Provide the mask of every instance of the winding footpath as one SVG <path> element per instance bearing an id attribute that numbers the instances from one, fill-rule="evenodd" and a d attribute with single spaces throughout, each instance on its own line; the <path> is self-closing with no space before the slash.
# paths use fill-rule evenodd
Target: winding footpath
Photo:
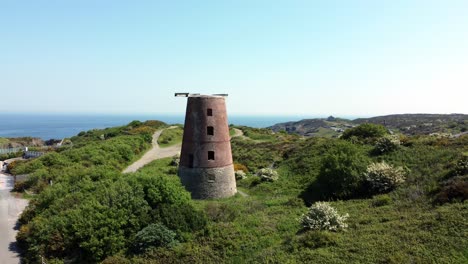
<path id="1" fill-rule="evenodd" d="M 16 264 L 21 262 L 16 247 L 16 235 L 17 219 L 28 203 L 28 201 L 24 199 L 16 198 L 11 192 L 14 186 L 14 177 L 0 171 L 0 264 Z"/>
<path id="2" fill-rule="evenodd" d="M 152 148 L 147 152 L 140 159 L 129 166 L 122 173 L 130 173 L 135 172 L 139 169 L 151 162 L 155 160 L 174 156 L 180 153 L 181 148 L 181 144 L 174 145 L 169 147 L 161 148 L 158 143 L 158 139 L 164 130 L 157 130 L 153 135 L 152 144 Z M 231 139 L 235 137 L 245 137 L 243 131 L 239 129 L 235 129 L 234 128 L 235 132 Z M 237 190 L 237 191 L 241 196 L 245 197 L 250 196 L 243 191 Z M 171 129 L 176 127 L 170 127 L 166 129 Z"/>
<path id="3" fill-rule="evenodd" d="M 122 173 L 130 173 L 135 172 L 139 169 L 151 162 L 155 160 L 175 156 L 180 152 L 181 148 L 181 144 L 177 144 L 177 145 L 161 148 L 158 143 L 158 139 L 161 134 L 164 130 L 157 130 L 153 135 L 152 144 L 152 148 L 141 157 L 140 159 L 129 166 Z M 166 129 L 172 129 L 176 127 L 170 127 Z"/>

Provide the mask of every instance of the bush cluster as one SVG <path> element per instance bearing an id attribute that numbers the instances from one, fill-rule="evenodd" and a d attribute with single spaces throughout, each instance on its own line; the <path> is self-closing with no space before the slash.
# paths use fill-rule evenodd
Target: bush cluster
<path id="1" fill-rule="evenodd" d="M 162 224 L 158 223 L 154 223 L 147 226 L 137 233 L 135 237 L 135 251 L 138 253 L 142 253 L 147 251 L 153 248 L 162 247 L 170 247 L 174 246 L 180 242 L 176 238 L 177 234 Z"/>
<path id="2" fill-rule="evenodd" d="M 339 215 L 336 209 L 328 204 L 327 202 L 316 202 L 308 209 L 310 210 L 299 219 L 303 227 L 307 229 L 318 230 L 339 231 L 347 228 L 346 219 L 350 216 L 347 214 L 343 215 Z"/>
<path id="3" fill-rule="evenodd" d="M 468 157 L 464 157 L 460 159 L 456 163 L 454 171 L 455 175 L 461 176 L 464 175 L 468 175 Z"/>
<path id="4" fill-rule="evenodd" d="M 0 155 L 0 161 L 4 161 L 5 160 L 14 158 L 23 156 L 24 152 L 22 151 L 19 152 L 3 154 Z"/>
<path id="5" fill-rule="evenodd" d="M 405 181 L 405 173 L 403 168 L 399 167 L 395 168 L 385 162 L 381 162 L 379 163 L 373 163 L 368 166 L 365 173 L 365 177 L 371 193 L 384 193 L 388 192 L 392 190 Z"/>
<path id="6" fill-rule="evenodd" d="M 434 203 L 437 204 L 442 204 L 452 202 L 463 202 L 468 199 L 468 175 L 463 176 L 456 176 L 450 179 L 443 182 L 439 190 L 435 196 Z"/>
<path id="7" fill-rule="evenodd" d="M 322 198 L 337 198 L 342 199 L 356 197 L 363 194 L 364 173 L 369 162 L 369 158 L 365 154 L 358 146 L 345 141 L 341 141 L 336 146 L 332 148 L 324 155 L 317 181 L 320 186 L 319 191 L 323 193 Z"/>
<path id="8" fill-rule="evenodd" d="M 375 144 L 373 152 L 376 154 L 382 154 L 397 150 L 401 143 L 398 136 L 394 135 L 390 136 L 385 136 L 381 138 L 378 139 Z"/>
<path id="9" fill-rule="evenodd" d="M 387 129 L 384 126 L 375 124 L 366 123 L 360 125 L 356 127 L 345 130 L 341 137 L 343 139 L 353 141 L 357 141 L 363 143 L 374 143 L 378 139 L 384 136 L 388 133 Z"/>
<path id="10" fill-rule="evenodd" d="M 263 168 L 259 170 L 258 170 L 256 174 L 259 178 L 260 176 L 261 181 L 272 182 L 278 180 L 279 177 L 278 172 L 270 168 Z"/>
<path id="11" fill-rule="evenodd" d="M 442 204 L 450 202 L 462 202 L 468 199 L 468 157 L 464 156 L 456 161 L 455 165 L 452 169 L 448 174 L 448 179 L 446 179 L 439 184 L 439 187 L 435 193 L 434 200 L 433 202 L 436 204 Z"/>

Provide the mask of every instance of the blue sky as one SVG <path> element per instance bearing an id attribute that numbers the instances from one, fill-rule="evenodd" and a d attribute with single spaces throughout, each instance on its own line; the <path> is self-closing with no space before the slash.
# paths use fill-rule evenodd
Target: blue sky
<path id="1" fill-rule="evenodd" d="M 468 113 L 468 1 L 345 1 L 118 1 L 114 0 L 42 1 L 0 0 L 0 112 L 95 113 L 135 114 L 146 113 L 185 113 L 185 99 L 172 97 L 175 92 L 228 93 L 228 113 L 253 115 L 368 116 L 398 113 Z"/>

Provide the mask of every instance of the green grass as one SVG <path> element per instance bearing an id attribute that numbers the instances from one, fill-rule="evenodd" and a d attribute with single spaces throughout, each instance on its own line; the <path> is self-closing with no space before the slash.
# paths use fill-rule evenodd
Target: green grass
<path id="1" fill-rule="evenodd" d="M 138 172 L 145 173 L 165 174 L 168 175 L 173 176 L 177 176 L 176 167 L 170 165 L 172 158 L 165 158 L 163 159 L 159 159 L 152 162 L 146 165 L 142 168 L 138 170 Z"/>
<path id="2" fill-rule="evenodd" d="M 331 129 L 320 127 L 316 133 L 314 133 L 314 136 L 319 137 L 324 137 L 329 138 L 336 137 L 341 134 Z"/>
<path id="3" fill-rule="evenodd" d="M 183 128 L 178 126 L 176 128 L 166 129 L 162 132 L 158 140 L 158 144 L 162 147 L 167 147 L 182 143 Z"/>
<path id="4" fill-rule="evenodd" d="M 9 143 L 9 140 L 5 138 L 1 138 L 0 136 L 0 146 L 1 146 L 5 145 Z"/>

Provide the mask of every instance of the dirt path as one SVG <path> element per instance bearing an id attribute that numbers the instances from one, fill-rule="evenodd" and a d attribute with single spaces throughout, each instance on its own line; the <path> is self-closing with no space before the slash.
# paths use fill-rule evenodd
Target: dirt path
<path id="1" fill-rule="evenodd" d="M 164 158 L 171 157 L 179 153 L 181 148 L 181 144 L 176 145 L 163 148 L 160 147 L 157 141 L 163 130 L 159 130 L 154 133 L 152 143 L 152 148 L 147 152 L 137 161 L 132 164 L 123 171 L 123 173 L 128 173 L 135 172 L 147 164 L 155 160 Z M 171 129 L 176 127 L 170 127 L 166 129 Z"/>
<path id="2" fill-rule="evenodd" d="M 245 137 L 243 131 L 239 129 L 235 128 L 232 129 L 235 131 L 234 135 L 231 136 L 231 139 L 235 137 L 243 137 L 243 138 Z"/>
<path id="3" fill-rule="evenodd" d="M 10 192 L 14 185 L 14 179 L 12 176 L 5 174 L 0 171 L 0 234 L 1 232 L 0 241 L 0 264 L 16 264 L 21 262 L 16 247 L 16 237 L 17 229 L 16 231 L 18 217 L 27 205 L 28 201 L 24 199 L 20 199 L 13 196 L 11 192 Z"/>

